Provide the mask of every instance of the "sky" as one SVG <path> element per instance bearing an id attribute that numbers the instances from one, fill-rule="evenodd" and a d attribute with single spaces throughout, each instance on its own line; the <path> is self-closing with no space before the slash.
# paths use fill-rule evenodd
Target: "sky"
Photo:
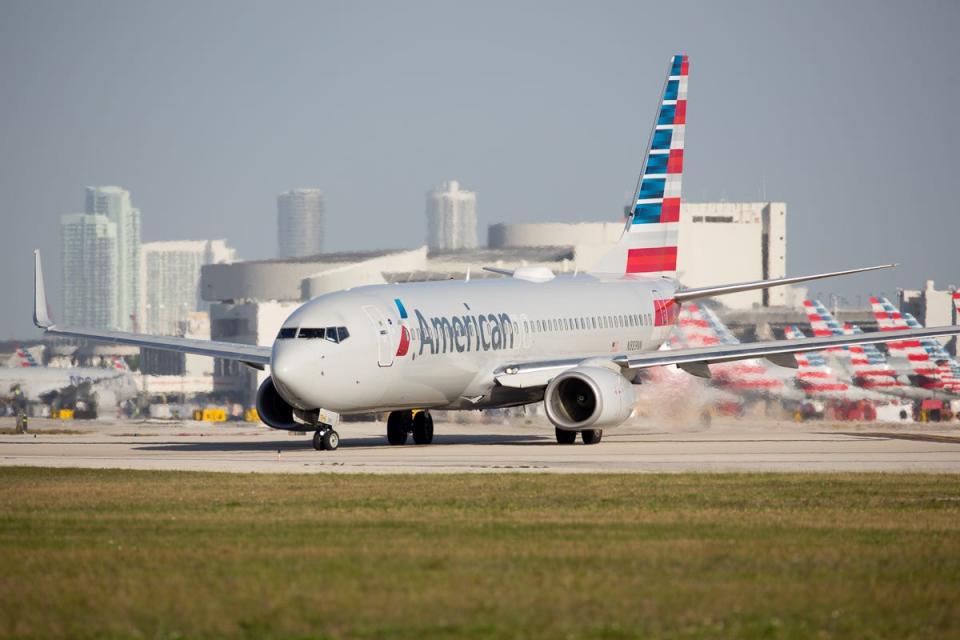
<path id="1" fill-rule="evenodd" d="M 788 209 L 787 272 L 792 275 L 896 261 L 898 270 L 813 284 L 811 293 L 843 296 L 852 305 L 869 294 L 921 287 L 925 279 L 959 285 L 960 202 L 957 191 L 960 139 L 960 2 L 942 2 L 601 2 L 183 2 L 0 0 L 0 274 L 0 338 L 32 338 L 32 248 L 42 249 L 54 316 L 60 291 L 59 216 L 83 210 L 84 186 L 114 184 L 127 188 L 143 215 L 143 241 L 225 238 L 248 260 L 276 254 L 276 195 L 292 187 L 320 187 L 327 198 L 327 251 L 421 246 L 426 238 L 424 192 L 450 178 L 477 192 L 481 239 L 489 223 L 619 220 L 636 181 L 668 61 L 675 52 L 691 56 L 683 194 L 686 201 L 786 201 Z"/>

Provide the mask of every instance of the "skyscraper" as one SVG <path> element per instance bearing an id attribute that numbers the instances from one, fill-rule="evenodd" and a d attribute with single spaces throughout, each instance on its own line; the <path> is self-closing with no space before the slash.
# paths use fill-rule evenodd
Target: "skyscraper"
<path id="1" fill-rule="evenodd" d="M 428 246 L 432 249 L 448 249 L 476 248 L 477 241 L 476 194 L 470 191 L 461 190 L 458 181 L 444 182 L 439 188 L 426 193 L 426 211 L 428 222 Z"/>
<path id="2" fill-rule="evenodd" d="M 129 192 L 121 187 L 114 186 L 86 187 L 86 213 L 103 215 L 116 226 L 117 258 L 116 312 L 115 327 L 122 330 L 133 330 L 135 317 L 139 310 L 141 219 L 140 210 L 132 206 Z"/>
<path id="3" fill-rule="evenodd" d="M 202 266 L 206 264 L 232 262 L 235 258 L 235 250 L 227 246 L 225 240 L 169 241 L 143 243 L 141 247 L 140 288 L 142 301 L 139 315 L 141 332 L 163 335 L 182 335 L 183 327 L 192 312 L 205 310 L 208 306 L 200 297 L 200 282 Z"/>
<path id="4" fill-rule="evenodd" d="M 114 328 L 118 326 L 117 312 L 118 270 L 118 255 L 117 226 L 104 215 L 80 213 L 61 215 L 61 246 L 63 283 L 61 308 L 64 324 L 96 328 Z"/>
<path id="5" fill-rule="evenodd" d="M 323 240 L 325 220 L 325 206 L 323 193 L 318 189 L 291 189 L 278 196 L 278 234 L 279 258 L 294 258 L 311 256 L 321 253 Z"/>

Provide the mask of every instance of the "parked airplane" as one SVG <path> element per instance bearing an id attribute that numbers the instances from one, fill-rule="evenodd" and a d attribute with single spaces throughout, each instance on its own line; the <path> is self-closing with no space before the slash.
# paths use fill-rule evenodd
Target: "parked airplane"
<path id="1" fill-rule="evenodd" d="M 945 351 L 938 341 L 931 338 L 888 342 L 888 348 L 891 358 L 908 363 L 914 374 L 910 377 L 922 388 L 953 394 L 960 392 L 960 381 L 955 377 L 953 360 Z M 916 329 L 922 327 L 911 314 L 902 313 L 886 298 L 870 297 L 872 309 L 881 331 L 895 331 L 909 328 Z"/>
<path id="2" fill-rule="evenodd" d="M 934 391 L 914 386 L 906 373 L 902 375 L 888 363 L 886 358 L 876 345 L 867 344 L 851 346 L 830 352 L 840 355 L 843 362 L 847 365 L 854 382 L 857 386 L 893 396 L 911 400 L 933 399 L 941 395 Z M 862 330 L 859 326 L 847 324 L 841 325 L 819 300 L 805 300 L 804 304 L 814 336 L 845 335 L 861 334 Z"/>
<path id="3" fill-rule="evenodd" d="M 774 365 L 761 359 L 754 359 L 713 365 L 709 370 L 712 382 L 720 388 L 732 391 L 751 399 L 768 399 L 772 398 L 797 402 L 804 399 L 804 395 L 793 384 L 793 373 L 788 369 Z M 709 307 L 694 302 L 683 306 L 678 321 L 681 339 L 684 345 L 690 347 L 700 347 L 722 344 L 731 345 L 741 343 Z"/>
<path id="4" fill-rule="evenodd" d="M 810 396 L 826 400 L 848 401 L 853 400 L 873 400 L 880 401 L 884 400 L 883 396 L 870 390 L 859 387 L 840 379 L 828 364 L 822 352 L 808 352 L 797 355 L 798 369 L 796 380 L 799 387 Z M 797 325 L 791 325 L 785 329 L 785 337 L 789 340 L 801 340 L 807 337 Z"/>
<path id="5" fill-rule="evenodd" d="M 258 390 L 257 407 L 263 421 L 273 428 L 295 430 L 313 429 L 316 449 L 336 449 L 340 438 L 334 428 L 341 414 L 390 410 L 386 433 L 391 444 L 404 444 L 411 432 L 416 443 L 430 443 L 434 434 L 429 409 L 478 409 L 514 406 L 543 401 L 559 443 L 573 443 L 579 431 L 585 444 L 599 442 L 604 429 L 621 425 L 633 412 L 633 378 L 643 368 L 672 365 L 703 375 L 715 363 L 762 358 L 795 367 L 794 354 L 837 346 L 960 333 L 959 327 L 728 345 L 659 351 L 675 322 L 682 303 L 702 298 L 884 268 L 872 267 L 806 276 L 683 289 L 676 279 L 677 254 L 684 246 L 678 235 L 687 100 L 688 56 L 672 57 L 630 214 L 619 242 L 587 273 L 558 277 L 546 268 L 491 269 L 506 278 L 366 286 L 328 294 L 306 302 L 288 317 L 271 347 L 58 326 L 53 323 L 47 309 L 39 253 L 35 254 L 35 324 L 52 334 L 199 354 L 239 361 L 258 368 L 271 367 L 271 373 Z"/>
<path id="6" fill-rule="evenodd" d="M 24 358 L 21 365 L 17 367 L 0 367 L 0 395 L 18 385 L 28 401 L 40 401 L 46 396 L 54 392 L 88 383 L 104 398 L 108 396 L 116 400 L 121 401 L 135 396 L 137 391 L 135 382 L 126 366 L 115 362 L 109 367 L 86 367 L 64 368 L 40 366 L 31 355 L 28 359 L 29 352 L 24 352 L 20 357 Z"/>

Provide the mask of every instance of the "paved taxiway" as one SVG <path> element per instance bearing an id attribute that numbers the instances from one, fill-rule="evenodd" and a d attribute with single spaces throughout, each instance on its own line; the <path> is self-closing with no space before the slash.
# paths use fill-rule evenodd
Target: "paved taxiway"
<path id="1" fill-rule="evenodd" d="M 922 426 L 797 424 L 770 422 L 715 422 L 710 428 L 658 427 L 647 424 L 631 424 L 607 432 L 599 445 L 556 445 L 551 427 L 539 422 L 506 425 L 438 423 L 434 445 L 392 447 L 387 444 L 382 423 L 349 423 L 340 426 L 341 448 L 334 452 L 315 452 L 308 437 L 273 431 L 257 425 L 219 426 L 188 422 L 162 425 L 143 423 L 63 423 L 37 420 L 32 423 L 34 433 L 23 435 L 0 435 L 0 465 L 292 473 L 335 472 L 383 473 L 524 471 L 529 472 L 642 472 L 817 471 L 960 472 L 960 426 Z M 52 427 L 75 429 L 84 433 L 52 435 L 41 432 Z"/>

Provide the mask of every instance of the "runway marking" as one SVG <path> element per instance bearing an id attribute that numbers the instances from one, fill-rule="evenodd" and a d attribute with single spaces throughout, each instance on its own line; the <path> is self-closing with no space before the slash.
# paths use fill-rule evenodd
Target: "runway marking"
<path id="1" fill-rule="evenodd" d="M 949 436 L 930 434 L 904 433 L 883 432 L 844 432 L 839 435 L 859 436 L 876 439 L 891 439 L 930 442 L 950 444 L 960 444 L 960 437 Z"/>

